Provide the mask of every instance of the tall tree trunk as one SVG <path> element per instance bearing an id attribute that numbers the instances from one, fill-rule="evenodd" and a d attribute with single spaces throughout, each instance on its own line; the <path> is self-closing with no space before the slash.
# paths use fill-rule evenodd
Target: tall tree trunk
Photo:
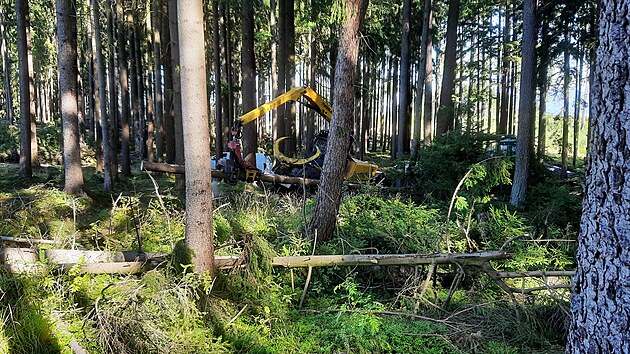
<path id="1" fill-rule="evenodd" d="M 164 135 L 164 113 L 162 75 L 162 55 L 161 51 L 162 41 L 160 29 L 161 29 L 160 2 L 162 0 L 152 0 L 151 7 L 151 15 L 153 42 L 154 70 L 153 76 L 154 108 L 155 141 L 156 145 L 156 161 L 162 161 L 163 157 L 163 149 L 164 145 L 163 141 Z"/>
<path id="2" fill-rule="evenodd" d="M 118 102 L 116 88 L 116 79 L 115 75 L 116 69 L 115 60 L 114 27 L 113 14 L 111 0 L 105 0 L 105 9 L 107 20 L 107 41 L 109 54 L 108 59 L 108 78 L 109 100 L 110 121 L 111 125 L 109 130 L 111 138 L 111 142 L 110 147 L 111 151 L 110 160 L 112 178 L 116 179 L 118 174 L 118 118 Z"/>
<path id="3" fill-rule="evenodd" d="M 578 72 L 576 73 L 577 77 L 576 82 L 575 105 L 574 113 L 573 138 L 573 155 L 572 164 L 574 168 L 577 166 L 577 160 L 579 140 L 580 124 L 581 102 L 581 85 L 582 79 L 583 61 L 583 57 L 580 52 L 579 57 Z"/>
<path id="4" fill-rule="evenodd" d="M 317 193 L 317 199 L 309 229 L 309 237 L 316 237 L 316 242 L 321 243 L 331 239 L 335 228 L 341 195 L 341 188 L 347 162 L 347 156 L 350 145 L 350 132 L 352 128 L 354 101 L 354 83 L 359 49 L 360 27 L 366 12 L 368 0 L 346 0 L 345 23 L 341 29 L 339 51 L 336 67 L 335 81 L 335 90 L 333 104 L 333 113 L 330 128 L 328 147 L 324 160 L 321 183 Z"/>
<path id="5" fill-rule="evenodd" d="M 242 4 L 242 41 L 241 56 L 243 113 L 248 112 L 256 107 L 255 59 L 254 48 L 254 9 L 252 0 L 244 0 Z M 253 122 L 243 127 L 243 152 L 245 159 L 255 165 L 256 161 L 257 143 L 257 122 Z"/>
<path id="6" fill-rule="evenodd" d="M 20 168 L 20 175 L 24 177 L 32 177 L 31 135 L 30 88 L 30 78 L 28 60 L 28 52 L 27 29 L 29 22 L 29 13 L 28 2 L 25 0 L 16 0 L 17 36 L 18 59 L 20 96 L 20 156 L 19 160 Z M 75 54 L 76 52 L 76 36 L 75 38 Z M 76 87 L 73 92 L 76 94 Z M 76 73 L 74 79 L 76 83 Z"/>
<path id="7" fill-rule="evenodd" d="M 426 42 L 422 45 L 426 46 L 425 68 L 424 111 L 423 109 L 424 127 L 424 145 L 430 145 L 432 141 L 433 129 L 433 54 L 433 49 L 431 31 L 432 33 L 432 0 L 425 0 L 425 10 L 427 13 L 426 17 L 427 19 L 423 29 L 427 31 Z M 425 36 L 423 30 L 423 38 Z"/>
<path id="8" fill-rule="evenodd" d="M 409 142 L 405 137 L 407 129 L 410 124 L 410 120 L 408 107 L 410 103 L 410 43 L 411 0 L 404 0 L 403 3 L 401 52 L 400 83 L 399 91 L 400 101 L 400 107 L 398 113 L 398 128 L 399 138 L 397 141 L 397 156 L 401 156 L 410 150 Z"/>
<path id="9" fill-rule="evenodd" d="M 133 46 L 134 63 L 136 75 L 135 74 L 137 89 L 137 95 L 134 103 L 137 109 L 134 115 L 135 120 L 134 125 L 134 137 L 135 149 L 141 156 L 146 157 L 144 137 L 146 128 L 146 113 L 145 98 L 144 75 L 144 67 L 142 63 L 143 57 L 142 52 L 141 37 L 139 31 L 140 26 L 132 26 Z M 139 11 L 130 13 L 134 22 L 141 23 L 139 16 Z"/>
<path id="10" fill-rule="evenodd" d="M 510 64 L 509 55 L 510 57 L 509 44 L 510 39 L 511 17 L 509 11 L 509 4 L 510 0 L 506 0 L 505 7 L 505 13 L 503 33 L 503 42 L 501 66 L 501 96 L 500 115 L 497 133 L 502 134 L 507 134 L 508 126 L 508 119 L 509 111 L 508 113 L 509 99 L 509 84 L 508 80 Z"/>
<path id="11" fill-rule="evenodd" d="M 128 59 L 126 45 L 127 40 L 125 20 L 124 5 L 123 0 L 118 0 L 116 5 L 118 36 L 119 75 L 119 83 L 121 94 L 121 115 L 120 119 L 121 139 L 121 173 L 126 176 L 131 175 L 130 166 L 130 129 L 129 125 L 131 113 L 130 108 L 128 69 Z"/>
<path id="12" fill-rule="evenodd" d="M 544 160 L 546 152 L 546 126 L 547 120 L 545 115 L 546 113 L 546 99 L 548 87 L 548 83 L 546 78 L 547 72 L 547 65 L 543 64 L 540 72 L 541 78 L 540 80 L 539 95 L 538 129 L 537 152 L 537 158 L 541 164 Z"/>
<path id="13" fill-rule="evenodd" d="M 524 207 L 528 180 L 530 160 L 532 153 L 530 150 L 531 130 L 534 115 L 536 51 L 536 36 L 537 32 L 536 15 L 536 4 L 537 0 L 525 0 L 523 11 L 522 67 L 521 72 L 521 87 L 520 92 L 518 134 L 516 150 L 516 160 L 514 176 L 514 180 L 511 193 L 510 204 L 516 207 L 520 208 Z"/>
<path id="14" fill-rule="evenodd" d="M 569 330 L 566 353 L 627 353 L 630 347 L 630 338 L 628 330 L 628 312 L 630 301 L 628 294 L 630 254 L 630 216 L 629 212 L 630 146 L 627 139 L 630 135 L 630 107 L 627 103 L 627 89 L 630 85 L 630 63 L 627 58 L 630 50 L 627 34 L 627 20 L 630 16 L 628 0 L 605 0 L 601 3 L 601 11 L 599 27 L 599 45 L 597 50 L 592 102 L 591 128 L 592 132 L 589 146 L 581 225 L 576 254 L 577 262 L 577 271 L 574 277 Z"/>
<path id="15" fill-rule="evenodd" d="M 278 14 L 278 47 L 277 54 L 278 76 L 278 89 L 282 91 L 286 90 L 286 77 L 287 57 L 288 47 L 287 49 L 286 26 L 286 2 L 290 0 L 277 0 Z M 281 106 L 276 109 L 277 120 L 276 121 L 276 132 L 273 140 L 285 136 L 287 132 L 286 127 L 286 106 Z M 279 147 L 286 155 L 285 147 L 284 145 Z"/>
<path id="16" fill-rule="evenodd" d="M 271 98 L 275 98 L 280 94 L 279 89 L 278 49 L 278 29 L 276 13 L 277 9 L 277 0 L 270 0 L 270 19 L 271 41 L 270 63 L 271 67 L 271 81 L 272 85 L 271 90 Z M 274 140 L 278 138 L 278 110 L 271 111 L 272 117 L 272 136 Z"/>
<path id="17" fill-rule="evenodd" d="M 77 96 L 77 38 L 76 15 L 76 2 L 72 0 L 56 0 L 57 26 L 58 50 L 59 80 L 59 91 L 61 99 L 61 112 L 63 139 L 63 158 L 65 182 L 64 191 L 69 194 L 75 195 L 82 192 L 83 184 L 81 165 L 79 138 Z"/>
<path id="18" fill-rule="evenodd" d="M 232 102 L 230 98 L 232 96 L 231 92 L 231 69 L 229 63 L 231 53 L 229 49 L 229 45 L 230 41 L 229 36 L 229 32 L 227 29 L 227 12 L 225 4 L 221 1 L 219 4 L 221 43 L 221 64 L 223 72 L 222 81 L 222 87 L 226 87 L 226 89 L 222 89 L 223 100 L 222 111 L 222 128 L 223 126 L 222 138 L 225 144 L 230 140 L 231 124 L 231 108 Z"/>
<path id="19" fill-rule="evenodd" d="M 94 36 L 96 47 L 96 56 L 98 75 L 98 91 L 99 101 L 97 109 L 100 111 L 102 135 L 103 163 L 104 161 L 103 170 L 104 182 L 103 187 L 105 191 L 112 191 L 111 154 L 109 127 L 107 116 L 106 81 L 105 68 L 105 64 L 103 56 L 100 26 L 100 14 L 98 1 L 93 1 L 89 4 L 92 8 L 92 15 L 94 32 Z"/>
<path id="20" fill-rule="evenodd" d="M 400 157 L 397 154 L 398 139 L 401 139 L 401 132 L 398 131 L 398 110 L 400 109 L 399 102 L 398 92 L 399 82 L 399 63 L 398 58 L 392 56 L 390 59 L 393 66 L 392 78 L 390 102 L 391 102 L 390 119 L 391 138 L 390 153 L 392 158 Z"/>
<path id="21" fill-rule="evenodd" d="M 286 33 L 285 37 L 286 43 L 286 59 L 285 92 L 295 87 L 296 52 L 295 45 L 295 0 L 284 0 L 285 8 L 285 19 L 286 23 L 284 29 Z M 296 110 L 294 102 L 289 102 L 285 105 L 285 134 L 290 138 L 284 141 L 285 149 L 285 153 L 289 156 L 295 156 L 297 139 L 296 132 Z"/>
<path id="22" fill-rule="evenodd" d="M 168 13 L 168 0 L 161 0 L 162 7 L 161 28 L 162 52 L 163 57 L 164 87 L 164 122 L 166 163 L 175 163 L 175 118 L 173 88 L 173 66 L 171 48 L 170 27 Z M 205 42 L 204 49 L 205 51 Z"/>
<path id="23" fill-rule="evenodd" d="M 184 164 L 184 144 L 183 137 L 181 97 L 181 84 L 179 66 L 179 33 L 177 23 L 177 0 L 168 0 L 168 12 L 169 26 L 171 45 L 171 50 L 173 89 L 174 132 L 175 134 L 175 162 L 178 164 Z"/>
<path id="24" fill-rule="evenodd" d="M 14 124 L 13 104 L 12 100 L 11 81 L 11 65 L 8 54 L 6 40 L 6 33 L 4 25 L 4 19 L 6 18 L 3 12 L 3 8 L 4 7 L 0 6 L 0 18 L 3 20 L 0 20 L 0 50 L 2 57 L 3 69 L 4 77 L 3 83 L 5 102 L 4 100 L 5 107 L 6 117 L 10 124 Z"/>
<path id="25" fill-rule="evenodd" d="M 453 96 L 455 92 L 455 72 L 457 61 L 457 30 L 459 18 L 459 0 L 449 0 L 449 6 L 447 23 L 446 42 L 444 69 L 440 97 L 440 104 L 437 114 L 436 131 L 436 135 L 440 136 L 454 129 L 454 107 Z"/>
<path id="26" fill-rule="evenodd" d="M 209 133 L 207 128 L 208 122 L 206 81 L 203 21 L 203 9 L 201 0 L 177 1 L 178 24 L 179 32 L 182 103 L 183 132 L 186 143 L 185 149 L 186 203 L 186 232 L 185 243 L 191 254 L 194 271 L 198 273 L 204 273 L 209 272 L 212 276 L 215 272 L 214 261 L 213 232 L 212 184 L 210 164 Z"/>
<path id="27" fill-rule="evenodd" d="M 222 81 L 221 76 L 220 40 L 219 29 L 219 6 L 218 4 L 219 0 L 212 0 L 213 26 L 213 51 L 214 73 L 215 110 L 215 155 L 219 158 L 223 156 L 223 132 L 222 117 L 223 107 L 222 108 L 223 100 L 221 89 L 221 85 Z"/>
<path id="28" fill-rule="evenodd" d="M 568 140 L 569 106 L 569 92 L 568 90 L 570 82 L 570 63 L 569 40 L 569 29 L 567 28 L 564 35 L 564 69 L 563 92 L 564 112 L 563 116 L 562 133 L 561 160 L 562 161 L 561 174 L 563 178 L 567 178 L 568 162 Z"/>
<path id="29" fill-rule="evenodd" d="M 31 139 L 30 147 L 31 151 L 30 155 L 31 161 L 31 165 L 39 167 L 38 149 L 36 123 L 36 101 L 34 77 L 34 68 L 31 39 L 30 12 L 27 4 L 26 13 L 27 14 L 26 21 L 26 42 L 27 48 L 28 70 L 28 79 L 29 105 L 30 127 L 30 141 Z"/>

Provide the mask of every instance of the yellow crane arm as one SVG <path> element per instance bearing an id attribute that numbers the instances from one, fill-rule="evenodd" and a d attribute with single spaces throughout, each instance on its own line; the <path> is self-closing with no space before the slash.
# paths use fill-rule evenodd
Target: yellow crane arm
<path id="1" fill-rule="evenodd" d="M 303 86 L 292 89 L 270 101 L 246 113 L 238 118 L 237 121 L 241 125 L 245 125 L 259 118 L 274 109 L 290 101 L 296 101 L 303 96 L 309 103 L 309 107 L 313 109 L 330 122 L 332 115 L 332 107 L 316 92 L 311 88 L 307 86 Z"/>

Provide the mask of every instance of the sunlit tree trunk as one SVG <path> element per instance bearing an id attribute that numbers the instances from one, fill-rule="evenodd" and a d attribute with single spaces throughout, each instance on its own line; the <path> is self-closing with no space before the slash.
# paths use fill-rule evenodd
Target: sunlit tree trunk
<path id="1" fill-rule="evenodd" d="M 63 139 L 64 176 L 65 180 L 64 192 L 75 195 L 81 193 L 83 186 L 83 178 L 81 166 L 79 139 L 77 96 L 77 38 L 76 15 L 76 2 L 72 0 L 56 0 L 57 24 L 59 81 L 59 91 L 61 99 L 61 112 Z"/>
<path id="2" fill-rule="evenodd" d="M 17 37 L 18 60 L 20 95 L 20 156 L 19 160 L 20 170 L 20 175 L 24 177 L 32 177 L 31 137 L 30 84 L 30 79 L 28 58 L 29 56 L 28 52 L 27 27 L 29 23 L 29 13 L 28 2 L 25 0 L 16 0 Z M 75 36 L 75 58 L 76 56 L 76 34 Z M 76 94 L 76 87 L 73 92 Z M 76 81 L 76 73 L 75 75 L 75 83 Z"/>
<path id="3" fill-rule="evenodd" d="M 317 193 L 317 199 L 309 229 L 309 237 L 315 237 L 318 243 L 327 241 L 331 239 L 335 228 L 341 195 L 341 187 L 344 177 L 348 151 L 350 146 L 350 132 L 352 128 L 354 101 L 354 83 L 359 49 L 360 29 L 368 4 L 368 0 L 346 0 L 345 5 L 345 22 L 341 30 L 339 50 L 336 67 L 334 100 L 333 101 L 333 112 L 330 129 L 327 152 L 324 160 L 321 183 Z"/>
<path id="4" fill-rule="evenodd" d="M 455 72 L 457 61 L 457 30 L 459 18 L 459 0 L 450 0 L 449 5 L 447 25 L 445 59 L 444 68 L 440 98 L 440 102 L 437 114 L 436 125 L 436 135 L 439 136 L 454 129 L 454 107 L 453 96 L 455 92 Z"/>
<path id="5" fill-rule="evenodd" d="M 605 0 L 601 3 L 601 11 L 599 27 L 599 42 L 596 58 L 594 84 L 592 91 L 591 139 L 589 145 L 581 225 L 576 254 L 577 270 L 573 280 L 573 292 L 571 297 L 569 334 L 567 340 L 567 353 L 628 353 L 630 349 L 629 320 L 630 298 L 629 294 L 630 274 L 628 267 L 630 263 L 630 199 L 630 145 L 627 140 L 630 135 L 630 107 L 627 103 L 627 92 L 630 85 L 630 64 L 628 57 L 630 46 L 627 36 L 627 26 L 630 15 L 630 3 L 626 0 Z"/>
<path id="6" fill-rule="evenodd" d="M 184 152 L 185 156 L 186 196 L 186 234 L 185 243 L 191 254 L 195 272 L 200 273 L 209 272 L 212 276 L 215 270 L 214 265 L 212 187 L 211 171 L 209 162 L 210 158 L 208 123 L 207 101 L 203 21 L 202 0 L 192 0 L 190 1 L 178 1 L 177 5 L 180 51 L 180 67 L 182 98 L 183 134 L 186 142 Z"/>
<path id="7" fill-rule="evenodd" d="M 423 38 L 427 40 L 423 42 L 423 51 L 426 51 L 425 61 L 424 100 L 423 120 L 424 122 L 424 145 L 430 145 L 432 141 L 433 131 L 433 62 L 432 58 L 433 50 L 432 38 L 431 34 L 432 30 L 432 0 L 425 0 L 425 13 L 426 11 Z"/>
<path id="8" fill-rule="evenodd" d="M 537 32 L 536 15 L 536 0 L 525 0 L 523 11 L 522 67 L 521 72 L 521 87 L 520 92 L 518 132 L 516 150 L 516 159 L 514 177 L 510 200 L 510 204 L 518 208 L 524 207 L 526 195 L 530 163 L 530 159 L 532 155 L 530 140 L 532 139 L 531 134 L 534 114 L 535 86 L 536 48 L 536 36 Z"/>
<path id="9" fill-rule="evenodd" d="M 400 105 L 398 113 L 398 131 L 399 137 L 397 141 L 397 156 L 401 156 L 409 151 L 409 142 L 406 138 L 405 132 L 410 124 L 409 113 L 408 107 L 410 103 L 410 51 L 409 44 L 410 46 L 411 10 L 411 0 L 404 0 L 403 3 L 401 53 L 400 78 L 399 96 L 400 98 Z"/>
<path id="10" fill-rule="evenodd" d="M 242 4 L 242 37 L 241 60 L 243 113 L 244 113 L 256 108 L 255 62 L 254 47 L 254 9 L 252 0 L 244 0 Z M 256 163 L 257 141 L 257 122 L 253 122 L 243 127 L 243 151 L 246 160 L 254 164 Z"/>

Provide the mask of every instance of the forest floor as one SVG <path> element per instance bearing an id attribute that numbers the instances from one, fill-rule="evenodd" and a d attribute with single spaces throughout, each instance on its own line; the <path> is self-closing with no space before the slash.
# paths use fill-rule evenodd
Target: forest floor
<path id="1" fill-rule="evenodd" d="M 277 191 L 273 186 L 217 184 L 214 204 L 215 246 L 219 255 L 244 255 L 248 266 L 237 270 L 221 271 L 214 279 L 192 275 L 178 252 L 184 233 L 184 199 L 182 191 L 175 189 L 174 176 L 152 175 L 138 171 L 117 181 L 114 194 L 101 192 L 102 176 L 90 168 L 84 169 L 87 194 L 74 198 L 63 193 L 61 168 L 54 165 L 37 168 L 33 179 L 21 179 L 15 164 L 0 165 L 0 235 L 55 240 L 56 247 L 95 250 L 163 252 L 171 255 L 156 269 L 137 275 L 84 275 L 78 267 L 62 273 L 50 266 L 38 274 L 18 275 L 0 271 L 0 353 L 70 353 L 71 342 L 95 353 L 563 353 L 568 311 L 568 291 L 551 289 L 516 297 L 516 307 L 494 281 L 474 267 L 465 269 L 465 276 L 456 281 L 457 266 L 440 266 L 429 276 L 429 267 L 417 266 L 314 268 L 310 277 L 308 270 L 271 269 L 271 257 L 312 254 L 312 241 L 303 237 L 304 224 L 309 220 L 314 196 L 303 191 Z M 314 249 L 315 254 L 434 253 L 443 242 L 444 227 L 450 229 L 453 252 L 496 250 L 514 236 L 529 235 L 508 245 L 515 258 L 492 264 L 500 271 L 569 270 L 573 268 L 573 249 L 579 223 L 579 180 L 564 181 L 540 168 L 530 190 L 527 210 L 518 212 L 507 207 L 501 166 L 477 168 L 456 198 L 451 220 L 445 223 L 454 186 L 472 164 L 437 166 L 434 160 L 448 161 L 439 149 L 427 152 L 409 169 L 387 171 L 415 193 L 383 191 L 376 185 L 346 192 L 340 210 L 339 226 L 335 239 Z M 541 285 L 534 279 L 506 280 L 514 288 L 528 288 Z M 434 178 L 444 170 L 456 172 L 450 180 Z M 568 278 L 546 279 L 548 284 L 568 283 Z M 461 160 L 480 160 L 465 153 Z M 3 242 L 1 247 L 14 247 L 18 244 Z"/>

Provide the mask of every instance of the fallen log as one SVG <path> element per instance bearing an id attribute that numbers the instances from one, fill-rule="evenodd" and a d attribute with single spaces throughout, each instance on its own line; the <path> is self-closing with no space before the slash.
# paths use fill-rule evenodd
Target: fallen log
<path id="1" fill-rule="evenodd" d="M 517 278 L 538 277 L 559 277 L 564 276 L 571 277 L 575 275 L 575 271 L 528 271 L 526 272 L 497 272 L 496 275 L 500 278 Z"/>
<path id="2" fill-rule="evenodd" d="M 279 175 L 258 174 L 254 179 L 264 182 L 279 184 L 289 184 L 298 185 L 315 186 L 319 184 L 319 180 Z M 160 163 L 146 161 L 142 161 L 141 166 L 141 170 L 167 173 L 184 174 L 186 169 L 183 165 Z M 225 180 L 232 179 L 231 175 L 219 170 L 212 169 L 211 172 L 212 177 Z M 246 181 L 246 176 L 244 172 L 243 172 L 236 175 L 237 180 Z"/>
<path id="3" fill-rule="evenodd" d="M 4 236 L 0 236 L 0 241 L 5 241 L 18 243 L 33 244 L 49 244 L 53 245 L 57 243 L 57 242 L 53 240 L 37 239 L 26 238 L 16 237 Z"/>
<path id="4" fill-rule="evenodd" d="M 298 268 L 340 266 L 345 266 L 404 265 L 437 264 L 458 263 L 462 265 L 471 265 L 480 266 L 489 260 L 507 259 L 512 257 L 511 253 L 504 251 L 491 251 L 485 252 L 454 254 L 380 254 L 358 255 L 322 255 L 304 256 L 274 257 L 271 264 L 276 267 Z M 215 257 L 215 264 L 222 269 L 230 268 L 235 265 L 239 258 L 235 256 L 223 256 L 219 257 Z"/>

